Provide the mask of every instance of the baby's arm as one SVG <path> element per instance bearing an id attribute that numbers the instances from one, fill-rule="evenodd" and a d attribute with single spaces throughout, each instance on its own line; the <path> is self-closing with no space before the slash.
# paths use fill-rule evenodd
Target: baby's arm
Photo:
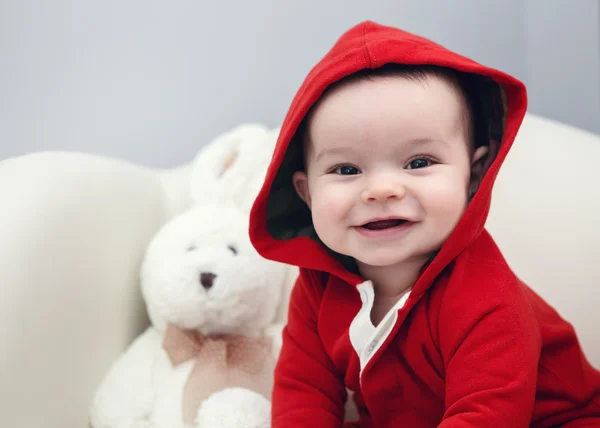
<path id="1" fill-rule="evenodd" d="M 291 295 L 287 327 L 284 328 L 282 349 L 275 372 L 275 381 L 272 408 L 272 428 L 302 427 L 313 428 L 342 428 L 346 392 L 343 382 L 328 356 L 317 332 L 317 318 L 322 292 L 318 286 L 312 283 L 308 273 L 302 272 L 296 283 Z"/>
<path id="2" fill-rule="evenodd" d="M 472 290 L 451 291 L 449 286 L 439 317 L 440 348 L 446 365 L 446 410 L 440 428 L 496 427 L 501 428 L 530 427 L 536 389 L 538 363 L 541 345 L 540 331 L 535 316 L 524 295 L 524 291 L 516 279 L 501 280 L 492 275 L 481 279 Z M 465 288 L 473 287 L 473 281 L 465 281 Z"/>

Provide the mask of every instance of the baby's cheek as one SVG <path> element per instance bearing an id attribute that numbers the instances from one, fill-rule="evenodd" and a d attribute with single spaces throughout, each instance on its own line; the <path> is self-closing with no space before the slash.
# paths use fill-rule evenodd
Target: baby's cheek
<path id="1" fill-rule="evenodd" d="M 333 196 L 334 197 L 327 198 L 324 202 L 324 211 L 330 216 L 335 217 L 339 217 L 340 213 L 343 209 L 343 201 L 341 201 L 339 197 Z"/>
<path id="2" fill-rule="evenodd" d="M 467 184 L 459 177 L 445 177 L 445 179 L 433 180 L 428 184 L 427 199 L 428 211 L 432 214 L 436 214 L 442 216 L 450 221 L 457 220 L 462 214 L 466 206 L 467 198 Z"/>
<path id="3" fill-rule="evenodd" d="M 348 210 L 349 202 L 349 192 L 331 185 L 325 187 L 316 193 L 315 209 L 319 211 L 319 215 L 332 219 L 339 219 L 344 217 L 344 213 Z"/>

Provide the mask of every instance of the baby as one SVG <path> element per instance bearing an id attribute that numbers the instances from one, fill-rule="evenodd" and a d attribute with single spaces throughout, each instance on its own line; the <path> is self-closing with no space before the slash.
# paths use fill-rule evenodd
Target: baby
<path id="1" fill-rule="evenodd" d="M 600 426 L 600 374 L 585 360 L 572 327 L 514 275 L 484 227 L 495 177 L 510 148 L 526 110 L 526 93 L 522 83 L 506 74 L 471 61 L 425 39 L 400 30 L 367 22 L 350 29 L 307 77 L 286 117 L 265 183 L 251 211 L 251 238 L 258 251 L 265 257 L 301 267 L 290 301 L 289 315 L 275 377 L 273 397 L 273 427 L 342 427 L 347 391 L 351 390 L 361 419 L 346 426 L 377 427 L 455 427 Z"/>

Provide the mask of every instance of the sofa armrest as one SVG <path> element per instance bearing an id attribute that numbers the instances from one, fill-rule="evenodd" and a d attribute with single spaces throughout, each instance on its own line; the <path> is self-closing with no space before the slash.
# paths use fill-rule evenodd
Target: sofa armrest
<path id="1" fill-rule="evenodd" d="M 111 363 L 146 325 L 145 311 L 138 289 L 138 270 L 147 242 L 170 214 L 161 175 L 156 171 L 103 157 L 73 153 L 50 152 L 29 155 L 0 161 L 0 344 L 0 401 L 2 405 L 2 425 L 17 427 L 87 427 L 87 410 L 95 389 Z"/>

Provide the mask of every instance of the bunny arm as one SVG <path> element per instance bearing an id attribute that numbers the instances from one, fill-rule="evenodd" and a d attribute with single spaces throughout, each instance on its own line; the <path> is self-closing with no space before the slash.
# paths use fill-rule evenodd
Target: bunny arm
<path id="1" fill-rule="evenodd" d="M 157 349 L 160 349 L 161 341 L 160 335 L 153 327 L 149 327 L 146 331 L 139 336 L 120 357 L 114 362 L 97 391 L 90 410 L 90 421 L 93 428 L 141 428 L 152 427 L 148 419 L 153 408 L 155 397 L 155 393 L 153 385 L 153 372 Z"/>
<path id="2" fill-rule="evenodd" d="M 270 428 L 271 405 L 269 401 L 261 395 L 252 391 L 242 388 L 228 388 L 211 395 L 208 399 L 204 401 L 200 408 L 196 419 L 197 423 L 196 428 Z"/>

